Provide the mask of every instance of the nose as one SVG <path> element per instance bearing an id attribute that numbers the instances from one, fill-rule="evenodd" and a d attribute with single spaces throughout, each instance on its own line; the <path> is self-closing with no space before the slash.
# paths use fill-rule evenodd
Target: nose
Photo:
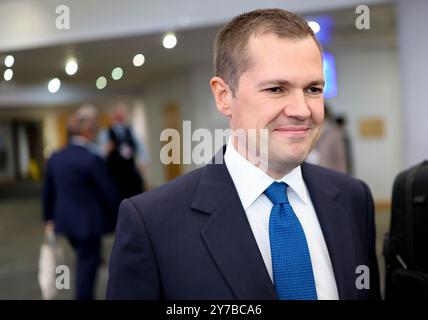
<path id="1" fill-rule="evenodd" d="M 289 96 L 285 105 L 283 112 L 288 117 L 295 118 L 299 120 L 305 120 L 311 116 L 311 111 L 305 96 L 304 92 L 299 90 L 295 90 L 292 95 Z"/>

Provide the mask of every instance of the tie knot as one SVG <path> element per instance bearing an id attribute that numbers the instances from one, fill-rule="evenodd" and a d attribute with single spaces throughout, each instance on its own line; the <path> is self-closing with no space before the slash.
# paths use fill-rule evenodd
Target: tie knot
<path id="1" fill-rule="evenodd" d="M 288 203 L 287 190 L 288 185 L 286 183 L 282 182 L 273 182 L 264 192 L 264 193 L 274 205 L 285 203 Z"/>

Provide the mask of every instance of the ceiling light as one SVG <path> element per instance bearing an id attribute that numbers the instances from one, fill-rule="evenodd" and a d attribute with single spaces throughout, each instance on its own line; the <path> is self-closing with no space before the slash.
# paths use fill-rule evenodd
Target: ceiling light
<path id="1" fill-rule="evenodd" d="M 13 70 L 11 69 L 6 69 L 4 72 L 3 76 L 5 81 L 10 81 L 13 77 Z"/>
<path id="2" fill-rule="evenodd" d="M 163 39 L 163 45 L 166 49 L 170 49 L 175 47 L 177 43 L 177 39 L 175 35 L 173 33 L 169 33 L 165 35 Z"/>
<path id="3" fill-rule="evenodd" d="M 58 78 L 54 78 L 50 80 L 48 84 L 48 88 L 49 92 L 54 93 L 55 93 L 60 89 L 61 83 L 59 79 Z"/>
<path id="4" fill-rule="evenodd" d="M 5 57 L 4 62 L 5 66 L 9 68 L 13 66 L 14 62 L 14 57 L 11 55 L 9 55 Z"/>
<path id="5" fill-rule="evenodd" d="M 107 84 L 107 79 L 103 76 L 99 77 L 96 81 L 96 85 L 97 89 L 100 89 L 101 90 L 105 88 Z"/>
<path id="6" fill-rule="evenodd" d="M 314 21 L 309 21 L 308 24 L 311 29 L 312 29 L 315 34 L 317 34 L 320 30 L 321 28 L 318 22 Z"/>
<path id="7" fill-rule="evenodd" d="M 139 67 L 143 65 L 145 61 L 145 58 L 143 54 L 138 54 L 134 56 L 133 61 L 134 66 Z"/>
<path id="8" fill-rule="evenodd" d="M 123 71 L 122 68 L 118 67 L 114 68 L 111 74 L 113 80 L 117 80 L 121 79 L 123 75 Z"/>
<path id="9" fill-rule="evenodd" d="M 66 64 L 65 70 L 68 75 L 73 75 L 77 72 L 78 68 L 78 65 L 76 60 L 74 59 L 70 59 Z"/>

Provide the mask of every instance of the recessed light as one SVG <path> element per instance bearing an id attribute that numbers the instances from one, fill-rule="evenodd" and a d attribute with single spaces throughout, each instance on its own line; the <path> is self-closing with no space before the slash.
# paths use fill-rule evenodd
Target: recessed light
<path id="1" fill-rule="evenodd" d="M 174 33 L 169 33 L 165 35 L 163 39 L 163 45 L 166 49 L 170 49 L 175 47 L 177 43 L 177 39 Z"/>
<path id="2" fill-rule="evenodd" d="M 67 61 L 66 65 L 65 70 L 68 75 L 73 75 L 77 72 L 78 68 L 78 65 L 76 60 L 75 59 L 71 59 Z"/>
<path id="3" fill-rule="evenodd" d="M 143 54 L 136 54 L 133 59 L 133 62 L 134 66 L 139 67 L 143 65 L 145 61 L 145 58 Z"/>
<path id="4" fill-rule="evenodd" d="M 48 88 L 49 92 L 54 93 L 55 93 L 59 90 L 61 85 L 61 81 L 57 78 L 54 78 L 50 80 L 48 84 Z"/>
<path id="5" fill-rule="evenodd" d="M 5 81 L 10 81 L 13 77 L 13 70 L 11 69 L 6 69 L 4 72 L 3 76 Z"/>
<path id="6" fill-rule="evenodd" d="M 319 32 L 321 28 L 318 22 L 314 21 L 309 21 L 308 24 L 311 29 L 312 29 L 315 34 Z"/>
<path id="7" fill-rule="evenodd" d="M 122 78 L 123 74 L 123 69 L 119 67 L 117 67 L 113 69 L 111 75 L 113 80 L 118 80 Z"/>
<path id="8" fill-rule="evenodd" d="M 14 57 L 11 55 L 9 55 L 5 57 L 4 62 L 5 66 L 9 68 L 13 66 L 14 62 Z"/>
<path id="9" fill-rule="evenodd" d="M 107 79 L 103 76 L 99 77 L 96 81 L 96 87 L 101 90 L 105 88 L 107 84 Z"/>

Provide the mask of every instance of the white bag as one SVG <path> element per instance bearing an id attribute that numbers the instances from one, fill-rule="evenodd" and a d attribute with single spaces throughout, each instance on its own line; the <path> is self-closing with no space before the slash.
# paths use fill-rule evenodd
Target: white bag
<path id="1" fill-rule="evenodd" d="M 61 264 L 63 260 L 63 253 L 62 249 L 58 243 L 55 235 L 52 231 L 52 233 L 46 234 L 43 245 L 41 245 L 39 259 L 39 266 L 38 279 L 42 294 L 43 300 L 50 300 L 56 297 L 57 293 L 56 280 L 56 269 L 57 265 Z"/>

